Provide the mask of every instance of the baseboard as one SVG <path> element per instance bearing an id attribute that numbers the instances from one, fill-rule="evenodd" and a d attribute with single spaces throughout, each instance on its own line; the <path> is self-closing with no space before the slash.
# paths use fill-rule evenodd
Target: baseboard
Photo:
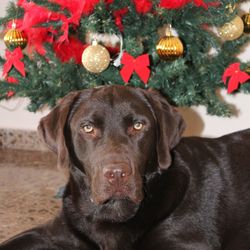
<path id="1" fill-rule="evenodd" d="M 18 149 L 25 150 L 44 151 L 48 151 L 47 147 L 45 145 L 40 139 L 36 131 L 28 130 L 24 130 L 10 129 L 0 128 L 0 148 Z"/>

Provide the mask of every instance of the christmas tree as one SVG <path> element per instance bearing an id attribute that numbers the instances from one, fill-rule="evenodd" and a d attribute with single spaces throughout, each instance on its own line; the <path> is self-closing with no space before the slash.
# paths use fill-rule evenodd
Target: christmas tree
<path id="1" fill-rule="evenodd" d="M 0 83 L 0 99 L 7 98 L 13 95 L 30 98 L 29 111 L 35 111 L 45 105 L 54 106 L 59 98 L 71 91 L 104 85 L 120 84 L 146 88 L 152 88 L 160 90 L 173 105 L 180 106 L 203 105 L 207 107 L 208 113 L 223 116 L 230 116 L 230 110 L 216 95 L 216 89 L 228 87 L 228 92 L 243 91 L 249 93 L 250 89 L 248 69 L 250 64 L 241 62 L 236 57 L 242 46 L 249 41 L 249 36 L 243 32 L 243 23 L 237 13 L 237 4 L 244 1 L 188 0 L 161 0 L 157 1 L 149 0 L 84 0 L 19 0 L 15 3 L 11 2 L 6 12 L 6 16 L 0 19 L 0 24 L 4 27 L 6 34 L 4 38 L 7 46 L 5 58 L 0 58 L 4 78 Z M 99 37 L 109 38 L 106 42 Z M 91 40 L 96 40 L 94 44 L 90 44 Z M 26 50 L 20 50 L 27 45 Z M 249 30 L 249 25 L 244 31 Z"/>

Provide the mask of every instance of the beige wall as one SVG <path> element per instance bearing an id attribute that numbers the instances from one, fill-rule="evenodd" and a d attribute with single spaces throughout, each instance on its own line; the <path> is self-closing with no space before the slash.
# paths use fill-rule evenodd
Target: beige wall
<path id="1" fill-rule="evenodd" d="M 227 95 L 225 91 L 221 91 L 222 98 L 227 102 L 235 107 L 237 116 L 230 118 L 221 118 L 207 115 L 204 107 L 181 108 L 180 111 L 183 115 L 186 121 L 187 125 L 186 135 L 199 135 L 213 137 L 218 136 L 238 130 L 248 128 L 250 127 L 250 95 L 239 94 L 235 95 Z M 4 101 L 0 102 L 0 128 L 11 128 L 35 130 L 41 117 L 48 113 L 48 110 L 34 114 L 24 110 L 29 100 L 20 98 L 16 99 L 14 98 L 8 101 Z M 244 60 L 250 60 L 250 43 L 239 56 Z M 3 16 L 6 5 L 10 0 L 0 0 L 0 16 Z M 241 6 L 242 11 L 245 12 L 249 11 L 250 7 L 250 0 Z M 0 41 L 0 53 L 3 54 L 5 48 L 2 41 Z"/>

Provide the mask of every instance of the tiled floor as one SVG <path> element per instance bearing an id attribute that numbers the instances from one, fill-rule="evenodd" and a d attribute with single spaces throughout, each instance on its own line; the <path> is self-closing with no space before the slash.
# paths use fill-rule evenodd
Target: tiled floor
<path id="1" fill-rule="evenodd" d="M 56 161 L 55 156 L 47 152 L 16 150 L 12 150 L 0 149 L 0 242 L 22 231 L 30 228 L 34 226 L 45 222 L 52 218 L 59 211 L 61 204 L 61 200 L 55 197 L 56 194 L 59 188 L 65 184 L 65 176 L 56 167 Z"/>

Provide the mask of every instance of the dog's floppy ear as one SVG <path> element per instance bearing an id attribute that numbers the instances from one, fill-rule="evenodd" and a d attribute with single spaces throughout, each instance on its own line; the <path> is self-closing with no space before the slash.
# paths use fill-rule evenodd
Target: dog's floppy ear
<path id="1" fill-rule="evenodd" d="M 166 169 L 170 166 L 172 161 L 170 152 L 172 148 L 173 148 L 177 145 L 181 138 L 181 136 L 185 128 L 185 124 L 183 119 L 179 113 L 173 108 L 161 94 L 154 90 L 150 90 L 146 91 L 146 95 L 152 109 L 153 114 L 156 122 L 157 128 L 157 155 L 159 167 L 162 169 Z"/>
<path id="2" fill-rule="evenodd" d="M 72 92 L 65 96 L 53 110 L 46 116 L 41 119 L 38 128 L 38 132 L 41 137 L 51 150 L 57 153 L 57 163 L 59 168 L 64 168 L 68 166 L 69 162 L 69 156 L 64 136 L 64 129 L 67 119 L 69 113 L 72 105 L 80 94 L 80 90 L 75 92 Z"/>

